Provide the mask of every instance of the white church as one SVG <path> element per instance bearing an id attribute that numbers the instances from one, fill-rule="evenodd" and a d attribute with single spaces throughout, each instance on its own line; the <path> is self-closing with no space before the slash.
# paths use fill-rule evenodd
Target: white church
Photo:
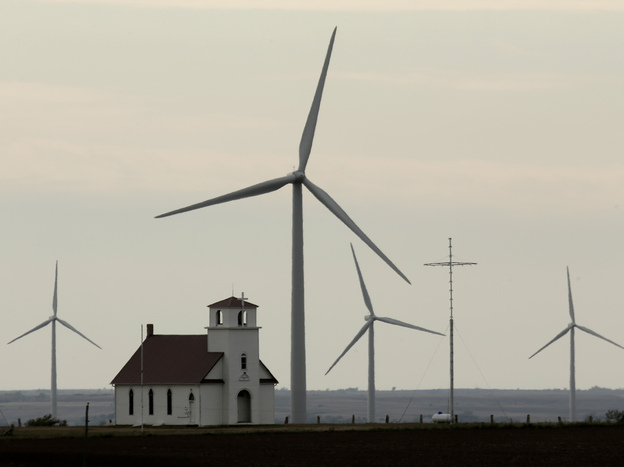
<path id="1" fill-rule="evenodd" d="M 146 337 L 142 344 L 113 380 L 115 395 L 115 424 L 120 425 L 197 425 L 274 424 L 274 391 L 277 381 L 268 369 L 259 359 L 259 328 L 257 324 L 257 306 L 245 300 L 244 295 L 241 299 L 232 297 L 209 305 L 209 324 L 206 335 L 177 335 L 155 334 L 153 325 L 148 324 Z"/>

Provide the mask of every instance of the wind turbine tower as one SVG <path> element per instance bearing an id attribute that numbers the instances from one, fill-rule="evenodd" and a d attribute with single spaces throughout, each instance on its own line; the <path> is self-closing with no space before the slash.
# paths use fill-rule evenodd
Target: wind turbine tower
<path id="1" fill-rule="evenodd" d="M 322 189 L 313 183 L 307 176 L 305 171 L 311 151 L 324 86 L 336 32 L 334 28 L 329 44 L 324 63 L 309 113 L 304 128 L 299 147 L 299 165 L 297 170 L 285 176 L 262 182 L 252 186 L 157 216 L 161 218 L 231 201 L 267 194 L 290 184 L 293 188 L 292 226 L 291 331 L 291 415 L 294 423 L 307 423 L 305 333 L 303 228 L 302 186 L 304 186 L 330 211 L 337 217 L 398 274 L 409 283 L 408 279 L 351 219 L 341 207 Z"/>
<path id="2" fill-rule="evenodd" d="M 39 329 L 51 324 L 51 330 L 52 334 L 51 339 L 51 414 L 55 419 L 57 416 L 57 382 L 56 359 L 56 322 L 58 322 L 69 329 L 82 337 L 100 349 L 102 348 L 89 339 L 68 323 L 65 321 L 57 317 L 57 296 L 58 260 L 56 263 L 54 289 L 52 306 L 53 314 L 45 321 L 32 329 L 7 343 L 9 344 Z"/>
<path id="3" fill-rule="evenodd" d="M 351 243 L 351 248 L 363 296 L 364 302 L 369 312 L 365 317 L 366 322 L 350 343 L 331 366 L 325 374 L 326 376 L 340 360 L 367 331 L 368 333 L 368 405 L 367 416 L 369 424 L 375 422 L 375 391 L 374 336 L 374 322 L 378 321 L 434 334 L 443 335 L 443 334 L 410 324 L 391 318 L 377 316 L 374 312 L 372 304 L 364 282 L 354 249 Z"/>
<path id="4" fill-rule="evenodd" d="M 537 354 L 554 342 L 562 337 L 569 332 L 570 334 L 570 391 L 569 418 L 570 422 L 576 422 L 576 401 L 575 397 L 576 393 L 575 380 L 575 327 L 585 332 L 608 342 L 623 349 L 624 347 L 600 335 L 594 331 L 578 324 L 575 321 L 574 309 L 571 290 L 569 268 L 566 268 L 567 272 L 569 311 L 571 321 L 566 328 L 545 345 L 532 355 L 529 359 Z"/>
<path id="5" fill-rule="evenodd" d="M 453 314 L 453 266 L 466 266 L 475 265 L 478 263 L 468 262 L 454 262 L 452 254 L 452 238 L 449 238 L 449 261 L 434 263 L 425 263 L 424 266 L 441 266 L 449 268 L 449 293 L 450 315 L 449 326 L 450 348 L 450 407 L 451 423 L 455 423 L 454 406 L 454 358 L 453 337 L 454 333 Z"/>

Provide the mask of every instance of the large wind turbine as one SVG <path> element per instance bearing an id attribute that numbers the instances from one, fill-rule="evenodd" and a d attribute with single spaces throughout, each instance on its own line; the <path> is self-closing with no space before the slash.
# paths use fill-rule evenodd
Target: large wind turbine
<path id="1" fill-rule="evenodd" d="M 548 346 L 565 335 L 566 333 L 570 332 L 570 395 L 569 418 L 571 422 L 576 421 L 575 376 L 575 343 L 574 339 L 575 335 L 575 327 L 589 334 L 604 340 L 620 348 L 624 349 L 623 347 L 616 343 L 583 326 L 576 324 L 575 320 L 574 309 L 571 290 L 569 270 L 567 266 L 568 297 L 569 301 L 569 312 L 571 319 L 571 323 L 562 331 L 550 341 L 531 356 L 529 359 L 536 355 Z"/>
<path id="2" fill-rule="evenodd" d="M 56 263 L 53 300 L 52 304 L 53 314 L 45 321 L 32 329 L 7 343 L 9 344 L 37 330 L 46 326 L 51 323 L 52 325 L 51 354 L 51 414 L 55 419 L 57 415 L 57 384 L 56 361 L 56 324 L 57 320 L 61 324 L 82 337 L 100 349 L 102 348 L 96 344 L 81 333 L 67 322 L 57 317 L 57 290 L 58 268 L 58 260 Z"/>
<path id="3" fill-rule="evenodd" d="M 445 335 L 440 333 L 390 318 L 377 316 L 374 312 L 352 244 L 351 247 L 356 268 L 358 275 L 364 301 L 369 313 L 365 318 L 366 322 L 350 343 L 331 366 L 325 374 L 327 375 L 338 362 L 368 330 L 368 410 L 367 415 L 369 424 L 375 422 L 375 376 L 374 353 L 374 322 L 377 321 L 439 335 Z"/>
<path id="4" fill-rule="evenodd" d="M 299 145 L 299 166 L 296 171 L 288 175 L 264 182 L 196 204 L 156 216 L 159 218 L 244 198 L 261 195 L 272 192 L 288 184 L 293 185 L 292 262 L 291 329 L 291 413 L 294 423 L 303 423 L 307 422 L 306 405 L 306 373 L 305 340 L 303 230 L 302 184 L 326 207 L 346 225 L 396 272 L 409 283 L 406 277 L 381 251 L 350 218 L 346 213 L 326 192 L 310 181 L 305 172 L 313 141 L 324 85 L 336 32 L 334 28 L 320 77 Z"/>

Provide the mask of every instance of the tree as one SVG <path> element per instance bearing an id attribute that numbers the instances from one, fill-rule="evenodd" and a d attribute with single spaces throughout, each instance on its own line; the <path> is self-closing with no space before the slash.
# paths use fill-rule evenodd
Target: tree
<path id="1" fill-rule="evenodd" d="M 607 421 L 613 422 L 616 423 L 624 423 L 624 411 L 622 411 L 615 409 L 611 409 L 606 412 L 606 417 Z"/>

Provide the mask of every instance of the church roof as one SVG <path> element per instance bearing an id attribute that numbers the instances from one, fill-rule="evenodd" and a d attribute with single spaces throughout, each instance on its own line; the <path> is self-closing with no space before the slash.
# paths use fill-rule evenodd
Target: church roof
<path id="1" fill-rule="evenodd" d="M 150 335 L 143 342 L 143 384 L 170 383 L 200 383 L 223 356 L 223 352 L 207 352 L 207 334 L 200 335 Z M 141 346 L 134 354 L 112 381 L 111 384 L 141 384 Z"/>
<path id="2" fill-rule="evenodd" d="M 233 297 L 228 298 L 209 305 L 207 307 L 214 308 L 220 307 L 223 308 L 234 308 L 243 307 L 242 299 L 231 296 Z M 258 306 L 245 300 L 244 307 L 248 308 L 258 308 Z"/>

